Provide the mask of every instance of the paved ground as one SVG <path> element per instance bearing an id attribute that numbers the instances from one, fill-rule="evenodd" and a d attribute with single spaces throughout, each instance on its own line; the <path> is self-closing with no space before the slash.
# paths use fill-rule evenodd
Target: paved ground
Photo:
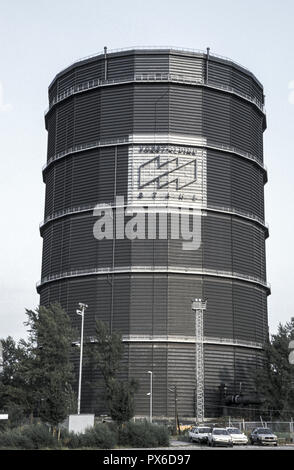
<path id="1" fill-rule="evenodd" d="M 133 450 L 131 451 L 142 450 L 146 451 L 153 450 L 157 450 L 161 451 L 161 452 L 165 450 L 172 451 L 172 450 L 183 451 L 183 454 L 185 451 L 212 450 L 245 450 L 294 450 L 294 444 L 289 445 L 269 446 L 270 445 L 264 446 L 256 446 L 248 445 L 246 446 L 236 445 L 231 448 L 221 447 L 210 447 L 206 445 L 200 445 L 196 443 L 193 443 L 171 439 L 169 447 L 145 448 L 130 448 L 116 449 L 126 452 L 124 451 Z"/>
<path id="2" fill-rule="evenodd" d="M 169 449 L 184 450 L 213 450 L 217 449 L 217 450 L 221 449 L 228 450 L 270 450 L 294 450 L 294 444 L 288 445 L 280 445 L 276 447 L 274 446 L 254 446 L 250 445 L 244 446 L 233 446 L 233 448 L 227 448 L 221 447 L 213 448 L 205 445 L 201 445 L 194 443 L 190 443 L 183 441 L 171 440 Z"/>

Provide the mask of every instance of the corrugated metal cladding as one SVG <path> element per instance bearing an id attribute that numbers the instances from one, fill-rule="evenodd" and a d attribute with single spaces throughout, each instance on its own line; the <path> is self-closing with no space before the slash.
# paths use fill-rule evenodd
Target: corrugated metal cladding
<path id="1" fill-rule="evenodd" d="M 80 328 L 80 319 L 74 314 L 79 301 L 89 304 L 85 321 L 85 338 L 93 337 L 96 318 L 108 322 L 112 330 L 120 330 L 125 342 L 125 354 L 120 373 L 122 377 L 136 377 L 141 384 L 136 399 L 136 415 L 143 416 L 149 415 L 149 381 L 148 370 L 154 370 L 153 404 L 155 416 L 170 417 L 174 416 L 174 396 L 168 389 L 177 384 L 179 414 L 183 417 L 195 417 L 195 319 L 191 310 L 191 299 L 197 297 L 207 298 L 207 310 L 204 317 L 205 355 L 205 410 L 207 417 L 220 415 L 220 385 L 226 383 L 229 393 L 238 393 L 240 381 L 244 392 L 254 391 L 254 377 L 263 360 L 263 345 L 268 336 L 265 243 L 267 231 L 264 221 L 264 184 L 267 175 L 263 165 L 263 133 L 266 123 L 263 111 L 263 88 L 252 73 L 230 61 L 210 56 L 208 63 L 206 54 L 171 50 L 133 50 L 102 55 L 76 63 L 57 75 L 49 88 L 49 110 L 45 117 L 48 134 L 47 162 L 43 172 L 46 189 L 45 213 L 41 231 L 43 239 L 42 279 L 38 289 L 42 305 L 58 300 L 69 314 L 75 327 Z M 149 163 L 157 156 L 161 151 L 159 162 L 188 162 L 184 158 L 196 159 L 196 184 L 202 184 L 195 198 L 191 198 L 191 182 L 178 179 L 160 188 L 159 183 L 153 197 L 170 196 L 175 207 L 184 201 L 186 207 L 197 208 L 201 215 L 201 243 L 197 250 L 183 251 L 182 240 L 172 239 L 170 221 L 168 216 L 168 239 L 159 239 L 157 230 L 155 239 L 133 240 L 123 239 L 97 241 L 92 234 L 97 217 L 92 210 L 97 203 L 115 204 L 115 196 L 123 196 L 126 204 L 131 193 L 144 207 L 148 196 L 140 186 L 140 164 Z M 85 362 L 82 401 L 82 412 L 106 413 L 101 385 L 96 386 L 98 377 L 91 364 Z M 73 354 L 73 362 L 78 368 L 78 356 Z"/>

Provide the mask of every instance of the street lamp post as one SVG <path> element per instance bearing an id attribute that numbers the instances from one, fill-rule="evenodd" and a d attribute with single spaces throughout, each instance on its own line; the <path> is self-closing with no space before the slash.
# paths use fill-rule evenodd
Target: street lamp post
<path id="1" fill-rule="evenodd" d="M 152 423 L 152 413 L 153 399 L 152 395 L 153 391 L 153 373 L 152 371 L 148 371 L 148 374 L 150 374 L 150 392 L 146 395 L 149 395 L 150 399 L 150 423 Z"/>
<path id="2" fill-rule="evenodd" d="M 84 316 L 86 308 L 89 306 L 83 303 L 79 303 L 80 310 L 76 310 L 76 313 L 82 317 L 81 322 L 81 330 L 80 351 L 80 355 L 79 374 L 78 395 L 78 405 L 77 414 L 80 415 L 81 396 L 81 392 L 82 372 L 83 350 L 84 330 Z"/>

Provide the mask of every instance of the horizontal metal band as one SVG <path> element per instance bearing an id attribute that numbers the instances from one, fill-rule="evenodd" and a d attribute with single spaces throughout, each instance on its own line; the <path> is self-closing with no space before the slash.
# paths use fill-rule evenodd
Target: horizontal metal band
<path id="1" fill-rule="evenodd" d="M 107 49 L 107 58 L 111 58 L 111 55 L 116 54 L 126 53 L 133 54 L 139 52 L 145 52 L 149 51 L 150 53 L 159 52 L 170 54 L 175 53 L 181 53 L 186 55 L 200 57 L 206 60 L 207 58 L 207 51 L 191 48 L 184 48 L 167 45 L 163 46 L 143 46 L 142 45 L 138 46 L 112 49 Z M 258 84 L 262 89 L 262 86 L 260 82 L 254 74 L 247 68 L 243 65 L 234 60 L 222 55 L 217 54 L 210 51 L 209 56 L 209 60 L 220 59 L 223 61 L 228 63 L 228 65 L 234 66 L 242 69 L 245 73 L 250 75 Z M 93 54 L 87 56 L 82 58 L 77 59 L 71 64 L 66 67 L 59 72 L 50 83 L 49 88 L 50 88 L 57 78 L 63 74 L 67 70 L 75 66 L 79 66 L 83 62 L 88 61 L 92 59 L 98 59 L 105 60 L 105 51 L 100 51 L 100 52 Z"/>
<path id="2" fill-rule="evenodd" d="M 70 87 L 58 95 L 50 102 L 49 107 L 45 112 L 45 116 L 58 103 L 74 95 L 89 91 L 96 88 L 133 83 L 150 83 L 154 82 L 167 83 L 175 83 L 209 88 L 228 93 L 236 96 L 252 104 L 258 108 L 258 110 L 265 114 L 265 109 L 263 103 L 254 97 L 241 92 L 227 85 L 222 85 L 209 81 L 208 82 L 203 78 L 188 77 L 183 75 L 168 73 L 144 73 L 142 74 L 134 74 L 124 78 L 112 79 L 105 80 L 101 79 L 95 79 L 81 83 L 83 84 Z"/>
<path id="3" fill-rule="evenodd" d="M 259 166 L 264 172 L 267 180 L 267 168 L 258 157 L 248 152 L 246 152 L 233 146 L 230 146 L 213 142 L 207 142 L 207 139 L 200 136 L 193 138 L 190 136 L 179 134 L 162 134 L 156 135 L 152 134 L 138 135 L 134 134 L 114 139 L 105 139 L 83 144 L 76 145 L 54 155 L 46 162 L 42 169 L 43 173 L 46 171 L 51 164 L 67 156 L 89 150 L 106 147 L 139 144 L 147 144 L 154 145 L 158 144 L 183 145 L 192 146 L 196 148 L 206 148 L 236 155 L 252 162 Z"/>
<path id="4" fill-rule="evenodd" d="M 182 343 L 195 344 L 195 336 L 189 336 L 167 335 L 168 336 L 160 335 L 123 335 L 122 338 L 123 342 L 132 343 Z M 203 337 L 203 343 L 206 344 L 224 345 L 231 346 L 235 346 L 256 349 L 263 349 L 263 344 L 255 342 L 236 339 L 229 338 L 215 337 Z"/>
<path id="5" fill-rule="evenodd" d="M 270 294 L 270 285 L 262 279 L 252 276 L 248 276 L 243 274 L 232 272 L 213 270 L 203 269 L 195 270 L 191 268 L 168 266 L 125 266 L 127 267 L 107 268 L 102 268 L 80 269 L 56 274 L 43 277 L 40 282 L 37 283 L 37 290 L 43 285 L 51 282 L 71 278 L 95 275 L 124 274 L 181 274 L 203 276 L 207 276 L 223 278 L 251 283 L 266 289 Z"/>
<path id="6" fill-rule="evenodd" d="M 248 221 L 256 223 L 260 226 L 266 231 L 266 235 L 268 236 L 268 225 L 260 218 L 252 214 L 237 209 L 224 207 L 212 206 L 208 206 L 206 207 L 197 207 L 197 210 L 208 212 L 212 212 L 226 214 L 248 220 Z M 64 217 L 86 212 L 92 212 L 97 205 L 93 204 L 91 205 L 86 205 L 73 208 L 69 208 L 56 212 L 51 215 L 46 217 L 39 225 L 41 231 L 48 223 Z M 118 207 L 113 204 L 112 209 L 116 209 Z M 187 210 L 191 208 L 187 202 Z M 178 210 L 178 206 L 174 206 L 174 210 Z M 132 208 L 136 209 L 136 205 L 131 205 Z M 181 208 L 182 213 L 184 206 L 182 203 Z M 129 206 L 125 205 L 126 206 L 118 206 L 126 208 Z M 169 209 L 173 208 L 170 204 Z M 149 208 L 152 209 L 152 207 Z"/>

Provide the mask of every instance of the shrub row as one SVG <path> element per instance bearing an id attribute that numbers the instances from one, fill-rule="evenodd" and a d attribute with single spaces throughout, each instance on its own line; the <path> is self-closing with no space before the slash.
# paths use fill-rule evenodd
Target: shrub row
<path id="1" fill-rule="evenodd" d="M 146 422 L 140 423 L 129 422 L 118 430 L 115 425 L 99 424 L 82 434 L 69 433 L 63 429 L 60 440 L 53 436 L 48 427 L 42 424 L 28 425 L 0 432 L 0 449 L 25 449 L 29 450 L 47 448 L 67 448 L 71 449 L 90 448 L 108 449 L 113 448 L 117 445 L 129 447 L 160 447 L 169 445 L 169 434 L 167 428 Z"/>
<path id="2" fill-rule="evenodd" d="M 115 433 L 105 424 L 97 424 L 92 428 L 88 430 L 82 434 L 69 433 L 64 430 L 61 436 L 62 445 L 71 449 L 82 448 L 90 448 L 109 449 L 115 447 L 117 441 Z"/>
<path id="3" fill-rule="evenodd" d="M 129 422 L 125 426 L 121 428 L 118 434 L 118 444 L 122 446 L 128 446 L 140 448 L 169 446 L 169 433 L 166 427 L 157 425 L 146 422 L 139 423 Z"/>
<path id="4" fill-rule="evenodd" d="M 5 449 L 9 448 L 24 449 L 28 450 L 44 448 L 53 448 L 58 446 L 58 442 L 49 431 L 49 429 L 47 426 L 40 424 L 34 425 L 27 425 L 13 429 L 9 429 L 5 431 L 0 433 L 0 448 Z"/>

